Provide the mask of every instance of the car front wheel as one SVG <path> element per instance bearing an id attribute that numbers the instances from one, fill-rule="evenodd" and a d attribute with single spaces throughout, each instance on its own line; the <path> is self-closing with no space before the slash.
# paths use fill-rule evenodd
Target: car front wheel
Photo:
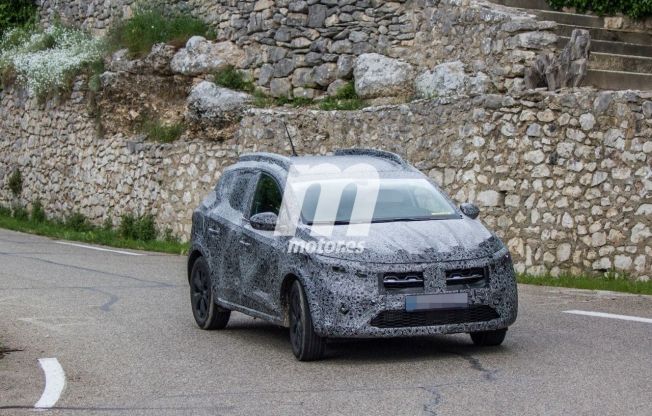
<path id="1" fill-rule="evenodd" d="M 294 355 L 299 361 L 312 361 L 320 359 L 323 354 L 325 346 L 325 339 L 317 335 L 314 331 L 309 306 L 303 289 L 299 281 L 295 281 L 291 288 L 289 299 L 289 312 L 290 338 Z"/>
<path id="2" fill-rule="evenodd" d="M 474 344 L 478 346 L 496 346 L 502 344 L 506 336 L 507 328 L 497 330 L 487 331 L 473 332 L 469 334 Z"/>
<path id="3" fill-rule="evenodd" d="M 208 266 L 204 258 L 200 257 L 194 264 L 192 269 L 190 283 L 190 290 L 191 304 L 194 318 L 198 326 L 202 329 L 207 330 L 222 329 L 227 326 L 230 316 L 230 311 L 219 306 L 215 303 L 213 298 L 212 283 Z"/>

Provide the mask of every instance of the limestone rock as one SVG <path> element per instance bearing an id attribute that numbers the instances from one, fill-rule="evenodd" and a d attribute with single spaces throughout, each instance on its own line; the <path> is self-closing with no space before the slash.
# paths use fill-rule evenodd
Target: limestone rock
<path id="1" fill-rule="evenodd" d="M 201 124 L 220 125 L 225 125 L 237 120 L 252 98 L 249 94 L 243 93 L 220 87 L 211 82 L 203 81 L 193 88 L 187 100 L 187 111 L 186 116 L 190 121 L 197 122 Z"/>
<path id="2" fill-rule="evenodd" d="M 588 31 L 583 29 L 575 29 L 572 33 L 570 41 L 558 56 L 551 53 L 539 55 L 536 59 L 534 66 L 526 69 L 525 74 L 525 84 L 527 88 L 533 89 L 541 87 L 547 87 L 550 91 L 554 91 L 564 87 L 576 87 L 580 86 L 586 75 L 588 67 L 589 52 L 590 44 L 590 35 Z"/>
<path id="3" fill-rule="evenodd" d="M 237 67 L 242 67 L 245 60 L 245 52 L 233 43 L 228 41 L 216 43 L 211 42 L 200 36 L 194 36 L 187 42 L 186 47 L 178 51 L 174 56 L 171 63 L 171 67 L 172 71 L 185 75 L 197 75 L 209 73 L 226 67 L 230 65 Z"/>
<path id="4" fill-rule="evenodd" d="M 417 95 L 421 97 L 428 98 L 440 96 L 448 96 L 458 94 L 464 94 L 468 80 L 464 70 L 464 64 L 458 60 L 437 65 L 432 71 L 428 71 L 417 77 L 415 85 Z"/>
<path id="5" fill-rule="evenodd" d="M 413 73 L 413 69 L 410 64 L 375 53 L 361 54 L 356 61 L 354 69 L 355 89 L 358 95 L 362 98 L 390 97 L 410 94 L 413 88 L 412 83 Z"/>

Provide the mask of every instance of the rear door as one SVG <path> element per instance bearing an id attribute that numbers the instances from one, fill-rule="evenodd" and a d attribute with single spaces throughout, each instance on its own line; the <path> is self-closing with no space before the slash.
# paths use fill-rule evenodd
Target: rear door
<path id="1" fill-rule="evenodd" d="M 240 251 L 239 241 L 244 221 L 243 211 L 249 204 L 252 183 L 255 176 L 254 172 L 250 170 L 235 170 L 227 173 L 234 176 L 224 183 L 221 202 L 209 215 L 209 223 L 207 229 L 210 241 L 211 251 L 216 254 L 211 257 L 211 271 L 213 269 L 216 294 L 219 299 L 238 304 L 242 303 L 240 275 L 240 263 L 238 259 Z"/>

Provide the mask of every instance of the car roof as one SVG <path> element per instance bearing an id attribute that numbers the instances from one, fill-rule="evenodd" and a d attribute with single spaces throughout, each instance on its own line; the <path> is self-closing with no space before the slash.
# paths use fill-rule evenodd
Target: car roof
<path id="1" fill-rule="evenodd" d="M 255 164 L 266 165 L 274 165 L 280 167 L 285 171 L 289 171 L 292 165 L 304 165 L 317 166 L 323 164 L 329 164 L 334 166 L 343 171 L 347 168 L 362 164 L 369 166 L 380 172 L 415 172 L 416 170 L 396 154 L 389 152 L 372 149 L 342 149 L 335 151 L 333 155 L 285 156 L 272 153 L 266 153 L 262 152 L 245 154 L 240 157 L 238 164 L 242 164 L 250 166 Z"/>

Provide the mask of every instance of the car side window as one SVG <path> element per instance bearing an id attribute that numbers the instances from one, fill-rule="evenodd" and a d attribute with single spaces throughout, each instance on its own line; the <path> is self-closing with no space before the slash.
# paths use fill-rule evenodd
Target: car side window
<path id="1" fill-rule="evenodd" d="M 280 209 L 282 198 L 282 193 L 276 181 L 270 175 L 263 173 L 258 182 L 251 209 L 250 216 L 265 212 L 271 212 L 278 215 Z"/>
<path id="2" fill-rule="evenodd" d="M 234 209 L 238 211 L 242 212 L 244 208 L 245 199 L 249 183 L 254 173 L 250 172 L 239 171 L 235 173 L 235 179 L 232 184 L 230 191 L 229 198 L 229 205 Z"/>

